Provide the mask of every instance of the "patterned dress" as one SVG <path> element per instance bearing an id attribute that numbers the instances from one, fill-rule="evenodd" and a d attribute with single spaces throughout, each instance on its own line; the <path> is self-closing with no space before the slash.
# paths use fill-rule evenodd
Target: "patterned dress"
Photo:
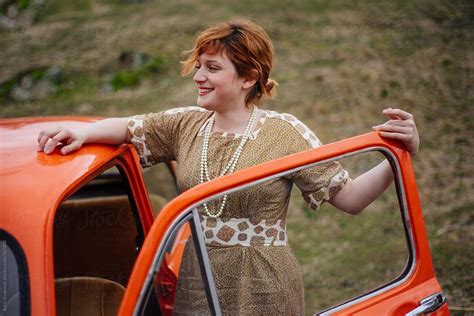
<path id="1" fill-rule="evenodd" d="M 303 285 L 300 268 L 294 254 L 288 243 L 286 229 L 286 216 L 293 182 L 300 189 L 304 198 L 314 211 L 337 193 L 347 181 L 348 173 L 336 161 L 278 178 L 229 195 L 223 214 L 217 219 L 206 216 L 204 210 L 200 208 L 201 222 L 223 315 L 304 315 Z M 204 127 L 214 113 L 198 107 L 184 107 L 161 112 L 130 117 L 128 123 L 133 143 L 139 152 L 142 165 L 147 166 L 169 160 L 176 160 L 178 165 L 177 178 L 179 191 L 183 192 L 199 184 L 200 170 L 200 158 Z M 252 135 L 245 145 L 235 170 L 242 169 L 321 145 L 315 135 L 302 123 L 292 115 L 265 110 L 259 119 Z M 206 297 L 202 285 L 202 279 L 192 243 L 188 241 L 182 263 L 176 293 L 174 314 L 179 315 L 201 315 L 209 313 Z M 210 175 L 212 180 L 222 171 L 239 144 L 242 135 L 228 133 L 214 132 L 210 138 L 208 157 Z M 214 214 L 219 204 L 211 201 L 208 206 Z"/>

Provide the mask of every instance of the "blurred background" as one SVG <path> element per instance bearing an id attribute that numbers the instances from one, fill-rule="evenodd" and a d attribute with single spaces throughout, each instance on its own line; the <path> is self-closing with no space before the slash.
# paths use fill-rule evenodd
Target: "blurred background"
<path id="1" fill-rule="evenodd" d="M 454 314 L 474 313 L 474 278 L 472 270 L 474 259 L 474 159 L 473 48 L 474 2 L 467 0 L 304 1 L 274 0 L 206 1 L 186 0 L 172 1 L 120 0 L 110 1 L 88 0 L 67 1 L 27 0 L 0 0 L 0 117 L 63 115 L 126 116 L 195 104 L 196 88 L 191 79 L 180 77 L 181 52 L 191 48 L 196 33 L 209 25 L 236 16 L 247 17 L 262 25 L 273 40 L 275 51 L 273 78 L 279 82 L 277 98 L 264 104 L 263 108 L 292 113 L 308 125 L 325 144 L 371 131 L 372 126 L 386 121 L 381 112 L 386 107 L 398 107 L 414 113 L 421 139 L 420 152 L 413 161 L 436 273 Z M 324 308 L 363 292 L 350 278 L 317 280 L 322 275 L 340 275 L 336 267 L 349 271 L 364 263 L 355 259 L 365 246 L 356 251 L 348 242 L 380 248 L 372 242 L 384 237 L 371 235 L 369 226 L 384 226 L 386 235 L 392 224 L 376 222 L 384 214 L 369 220 L 337 214 L 327 206 L 317 215 L 309 211 L 297 192 L 290 206 L 290 241 L 300 261 L 305 280 L 307 309 Z M 320 261 L 341 246 L 347 247 L 336 260 Z M 396 207 L 396 200 L 381 199 L 379 209 Z M 363 273 L 388 274 L 373 267 Z M 318 292 L 323 286 L 332 288 L 328 295 Z M 350 169 L 358 174 L 357 163 L 349 162 Z M 403 260 L 400 267 L 392 271 L 395 277 L 403 267 Z M 381 157 L 362 160 L 373 162 Z"/>

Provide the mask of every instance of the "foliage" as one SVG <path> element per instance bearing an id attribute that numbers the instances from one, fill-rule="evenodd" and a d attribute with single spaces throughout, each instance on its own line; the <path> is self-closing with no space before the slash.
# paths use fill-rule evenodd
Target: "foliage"
<path id="1" fill-rule="evenodd" d="M 164 58 L 160 56 L 154 58 L 151 62 L 147 63 L 138 69 L 130 69 L 122 70 L 115 74 L 111 80 L 111 84 L 115 92 L 123 88 L 130 87 L 135 87 L 139 84 L 141 79 L 151 75 L 152 74 L 158 72 L 161 66 L 164 62 Z"/>

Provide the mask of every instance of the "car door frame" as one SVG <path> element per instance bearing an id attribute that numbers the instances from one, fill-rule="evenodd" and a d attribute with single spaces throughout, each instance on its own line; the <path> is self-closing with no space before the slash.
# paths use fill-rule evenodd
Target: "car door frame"
<path id="1" fill-rule="evenodd" d="M 113 151 L 103 162 L 96 164 L 85 172 L 64 189 L 50 208 L 54 211 L 48 220 L 47 225 L 48 237 L 50 250 L 53 256 L 45 256 L 45 265 L 47 268 L 47 274 L 53 277 L 47 277 L 47 283 L 45 295 L 49 304 L 54 312 L 56 309 L 56 294 L 51 295 L 48 293 L 55 293 L 54 265 L 54 253 L 53 249 L 54 239 L 54 228 L 56 213 L 61 203 L 66 200 L 85 185 L 108 169 L 115 166 L 121 170 L 129 188 L 131 206 L 136 209 L 140 220 L 140 224 L 145 238 L 150 230 L 153 222 L 153 211 L 151 203 L 148 196 L 139 161 L 139 157 L 133 145 L 129 144 L 123 144 Z"/>
<path id="2" fill-rule="evenodd" d="M 403 273 L 396 279 L 370 292 L 322 312 L 323 315 L 372 314 L 384 314 L 388 313 L 405 314 L 418 307 L 421 301 L 433 294 L 443 293 L 435 276 L 413 169 L 410 155 L 399 141 L 383 139 L 377 131 L 336 142 L 254 166 L 197 186 L 181 194 L 165 206 L 156 219 L 143 245 L 142 252 L 137 259 L 120 308 L 120 315 L 136 315 L 137 305 L 144 293 L 143 285 L 153 276 L 153 267 L 163 250 L 163 243 L 171 227 L 186 213 L 191 212 L 196 206 L 225 194 L 300 170 L 369 151 L 381 151 L 391 164 L 394 174 L 410 256 Z M 443 303 L 442 310 L 447 310 L 447 304 Z"/>

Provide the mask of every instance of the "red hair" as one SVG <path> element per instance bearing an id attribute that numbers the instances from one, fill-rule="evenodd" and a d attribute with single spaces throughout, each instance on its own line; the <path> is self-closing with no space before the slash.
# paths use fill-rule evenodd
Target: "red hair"
<path id="1" fill-rule="evenodd" d="M 234 65 L 239 76 L 251 79 L 257 81 L 245 99 L 247 105 L 253 103 L 259 104 L 263 96 L 274 97 L 277 83 L 269 77 L 273 64 L 273 46 L 271 40 L 263 29 L 258 25 L 248 20 L 242 19 L 235 19 L 228 22 L 218 24 L 205 30 L 198 35 L 192 49 L 184 53 L 189 54 L 188 58 L 182 62 L 182 75 L 187 76 L 193 71 L 200 55 L 205 52 L 209 54 L 213 54 L 224 51 Z"/>

